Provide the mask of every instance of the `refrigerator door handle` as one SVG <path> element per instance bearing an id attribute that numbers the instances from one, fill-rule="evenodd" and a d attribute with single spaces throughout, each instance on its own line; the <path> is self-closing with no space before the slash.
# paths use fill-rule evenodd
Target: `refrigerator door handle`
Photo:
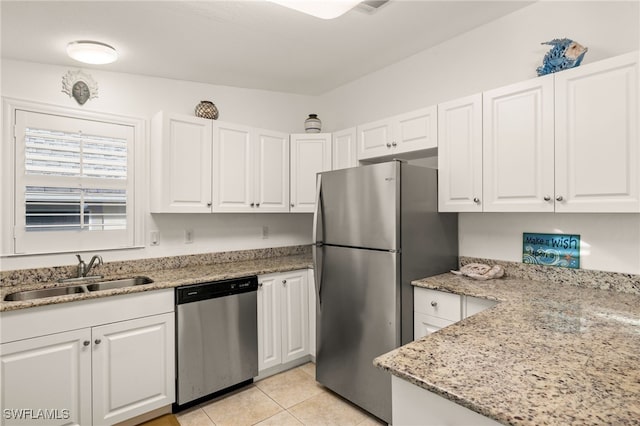
<path id="1" fill-rule="evenodd" d="M 323 224 L 322 209 L 322 177 L 320 173 L 317 176 L 316 201 L 316 205 L 314 213 L 312 243 L 312 252 L 314 268 L 314 274 L 315 288 L 319 309 L 322 305 L 321 300 L 322 274 L 322 268 L 321 251 L 323 236 L 323 232 L 322 228 Z"/>

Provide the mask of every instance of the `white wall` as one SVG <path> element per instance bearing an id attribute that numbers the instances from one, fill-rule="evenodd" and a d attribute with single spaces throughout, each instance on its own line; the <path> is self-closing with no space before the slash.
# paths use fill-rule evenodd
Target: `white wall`
<path id="1" fill-rule="evenodd" d="M 75 100 L 61 92 L 62 78 L 72 68 L 8 60 L 3 60 L 1 70 L 2 96 L 85 110 L 150 119 L 158 110 L 164 110 L 192 115 L 195 105 L 202 100 L 211 100 L 219 107 L 221 120 L 286 132 L 304 132 L 304 120 L 317 99 L 306 96 L 212 85 L 128 74 L 86 70 L 99 84 L 99 97 L 88 101 L 83 107 L 79 107 Z M 306 244 L 311 242 L 311 214 L 239 214 L 151 215 L 145 209 L 145 233 L 146 247 L 141 249 L 108 251 L 102 253 L 105 261 L 112 261 L 163 256 Z M 55 255 L 33 256 L 13 256 L 0 258 L 0 269 L 6 270 L 74 264 L 76 259 L 69 253 Z M 159 230 L 161 238 L 159 246 L 148 246 L 149 230 Z M 184 244 L 184 229 L 194 230 L 194 243 Z M 262 239 L 262 226 L 269 226 L 269 239 Z M 3 195 L 3 208 L 7 198 Z M 6 233 L 2 233 L 4 239 L 8 237 Z"/>
<path id="2" fill-rule="evenodd" d="M 536 3 L 436 46 L 321 96 L 319 112 L 329 130 L 333 131 L 516 82 L 536 77 L 535 70 L 550 47 L 539 43 L 556 38 L 569 37 L 590 48 L 584 59 L 585 64 L 638 49 L 640 45 L 640 8 L 638 2 L 546 1 Z M 583 243 L 582 268 L 640 274 L 640 215 L 536 214 L 514 214 L 460 214 L 460 255 L 515 261 L 522 261 L 522 232 L 561 232 L 581 235 Z"/>

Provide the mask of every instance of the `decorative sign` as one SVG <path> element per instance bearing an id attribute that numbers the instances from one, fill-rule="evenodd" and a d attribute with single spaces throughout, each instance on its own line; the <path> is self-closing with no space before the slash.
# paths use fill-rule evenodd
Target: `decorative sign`
<path id="1" fill-rule="evenodd" d="M 580 235 L 556 234 L 523 233 L 523 263 L 563 267 L 578 269 L 580 266 Z"/>

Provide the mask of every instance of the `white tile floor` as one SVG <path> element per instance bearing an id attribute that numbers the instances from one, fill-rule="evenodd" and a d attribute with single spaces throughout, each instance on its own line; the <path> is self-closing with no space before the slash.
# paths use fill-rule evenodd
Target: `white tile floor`
<path id="1" fill-rule="evenodd" d="M 212 426 L 231 425 L 235 426 L 250 425 L 275 425 L 279 426 L 300 425 L 378 426 L 385 425 L 381 421 L 326 389 L 315 381 L 315 364 L 309 363 L 304 365 L 259 381 L 234 393 L 211 402 L 207 402 L 176 414 L 181 426 Z"/>

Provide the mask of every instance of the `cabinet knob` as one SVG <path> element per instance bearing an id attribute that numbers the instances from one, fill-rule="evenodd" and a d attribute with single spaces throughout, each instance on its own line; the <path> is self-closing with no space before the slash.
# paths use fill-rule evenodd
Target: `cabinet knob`
<path id="1" fill-rule="evenodd" d="M 256 207 L 259 208 L 260 207 L 260 203 L 256 203 Z"/>
<path id="2" fill-rule="evenodd" d="M 263 287 L 263 283 L 259 282 L 258 285 L 259 288 L 262 288 Z"/>
<path id="3" fill-rule="evenodd" d="M 386 142 L 388 143 L 386 143 L 387 148 L 391 148 L 391 143 Z"/>
<path id="4" fill-rule="evenodd" d="M 391 145 L 394 147 L 398 146 L 397 145 L 397 144 L 394 140 Z"/>
<path id="5" fill-rule="evenodd" d="M 251 203 L 250 206 L 251 207 L 253 208 L 255 205 L 255 203 Z"/>
<path id="6" fill-rule="evenodd" d="M 287 281 L 286 280 L 282 280 L 282 284 L 286 286 Z"/>
<path id="7" fill-rule="evenodd" d="M 548 201 L 547 202 L 551 200 L 551 197 L 547 195 L 548 196 L 544 196 L 544 201 Z"/>
<path id="8" fill-rule="evenodd" d="M 85 340 L 84 342 L 83 340 L 83 346 L 88 346 L 90 345 L 90 341 L 89 340 Z"/>
<path id="9" fill-rule="evenodd" d="M 474 204 L 475 203 L 478 204 L 480 203 L 480 199 L 476 197 L 473 199 Z"/>
<path id="10" fill-rule="evenodd" d="M 433 307 L 436 307 L 438 303 L 436 302 L 438 301 L 431 301 L 430 305 Z"/>
<path id="11" fill-rule="evenodd" d="M 296 204 L 292 203 L 291 202 L 290 207 L 295 207 L 295 205 Z"/>
<path id="12" fill-rule="evenodd" d="M 557 196 L 556 199 L 556 201 L 560 202 L 563 201 L 563 196 L 559 195 L 561 196 Z"/>
<path id="13" fill-rule="evenodd" d="M 95 339 L 94 343 L 97 345 L 99 345 L 101 343 L 101 339 Z"/>
<path id="14" fill-rule="evenodd" d="M 207 207 L 211 207 L 212 205 L 211 201 L 210 203 L 209 201 L 207 204 Z"/>

